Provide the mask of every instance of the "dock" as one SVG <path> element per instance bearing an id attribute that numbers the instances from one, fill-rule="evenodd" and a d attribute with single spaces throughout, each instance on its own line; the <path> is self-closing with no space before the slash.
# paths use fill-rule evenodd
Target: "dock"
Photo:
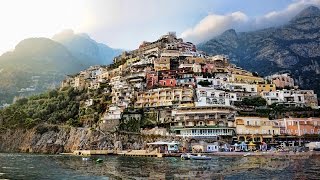
<path id="1" fill-rule="evenodd" d="M 71 154 L 81 156 L 99 155 L 115 155 L 128 156 L 132 156 L 149 157 L 163 157 L 163 155 L 162 153 L 158 153 L 157 150 L 150 151 L 150 152 L 147 150 L 140 150 L 122 151 L 104 150 L 76 150 Z"/>
<path id="2" fill-rule="evenodd" d="M 118 155 L 129 156 L 133 156 L 148 157 L 163 157 L 163 154 L 158 152 L 157 151 L 157 150 L 150 151 L 150 152 L 147 150 L 133 150 L 129 151 L 124 151 L 120 153 L 118 153 Z"/>
<path id="3" fill-rule="evenodd" d="M 76 155 L 86 156 L 95 155 L 109 155 L 114 154 L 116 153 L 112 150 L 77 150 L 73 151 L 73 154 Z"/>

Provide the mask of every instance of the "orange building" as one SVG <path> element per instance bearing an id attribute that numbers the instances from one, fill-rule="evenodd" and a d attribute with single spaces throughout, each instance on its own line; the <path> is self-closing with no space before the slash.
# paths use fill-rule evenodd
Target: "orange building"
<path id="1" fill-rule="evenodd" d="M 313 118 L 286 118 L 278 120 L 277 120 L 280 126 L 280 133 L 294 136 L 302 136 L 308 134 L 320 134 L 320 118 L 315 118 L 311 117 Z"/>
<path id="2" fill-rule="evenodd" d="M 257 90 L 259 94 L 262 92 L 275 92 L 276 90 L 276 85 L 274 84 L 258 84 L 257 86 Z"/>

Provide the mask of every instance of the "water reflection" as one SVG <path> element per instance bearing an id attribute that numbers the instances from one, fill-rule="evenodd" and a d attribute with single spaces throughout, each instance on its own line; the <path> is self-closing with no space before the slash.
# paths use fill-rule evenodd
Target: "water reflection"
<path id="1" fill-rule="evenodd" d="M 97 163 L 94 161 L 82 161 L 82 157 L 68 156 L 53 156 L 20 154 L 0 154 L 0 178 L 21 179 L 37 179 L 44 177 L 50 179 L 81 179 L 101 179 L 105 178 L 116 179 L 280 179 L 284 178 L 289 179 L 311 179 L 320 177 L 320 156 L 294 158 L 282 157 L 214 157 L 210 161 L 182 160 L 179 158 L 149 158 L 115 156 L 99 157 L 104 159 L 103 163 Z"/>

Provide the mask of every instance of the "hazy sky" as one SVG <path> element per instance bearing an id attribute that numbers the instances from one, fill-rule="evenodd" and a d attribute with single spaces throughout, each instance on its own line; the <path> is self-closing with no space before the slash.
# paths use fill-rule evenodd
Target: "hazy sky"
<path id="1" fill-rule="evenodd" d="M 161 35 L 169 31 L 176 31 L 178 36 L 190 41 L 197 43 L 207 40 L 217 35 L 230 28 L 234 28 L 238 31 L 246 31 L 283 24 L 304 8 L 312 4 L 319 6 L 320 0 L 30 0 L 26 1 L 22 0 L 2 0 L 0 3 L 0 21 L 1 25 L 0 42 L 0 53 L 13 49 L 17 43 L 23 39 L 30 37 L 51 37 L 55 34 L 65 29 L 72 29 L 76 32 L 83 32 L 87 33 L 94 39 L 115 48 L 134 49 L 144 40 L 152 41 L 157 39 Z"/>

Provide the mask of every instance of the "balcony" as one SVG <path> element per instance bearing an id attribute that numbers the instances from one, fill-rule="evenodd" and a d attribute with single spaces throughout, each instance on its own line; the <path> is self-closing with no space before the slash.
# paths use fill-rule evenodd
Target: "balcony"
<path id="1" fill-rule="evenodd" d="M 244 126 L 253 127 L 260 127 L 262 125 L 258 124 L 247 124 Z"/>
<path id="2" fill-rule="evenodd" d="M 194 94 L 190 92 L 185 92 L 185 90 L 182 94 L 182 95 L 187 96 L 192 96 Z"/>
<path id="3" fill-rule="evenodd" d="M 214 136 L 231 136 L 235 135 L 234 130 L 233 128 L 225 128 L 207 127 L 197 127 L 187 128 L 183 128 L 180 126 L 172 126 L 171 129 L 173 131 L 180 130 L 181 134 L 177 136 L 197 137 Z"/>

